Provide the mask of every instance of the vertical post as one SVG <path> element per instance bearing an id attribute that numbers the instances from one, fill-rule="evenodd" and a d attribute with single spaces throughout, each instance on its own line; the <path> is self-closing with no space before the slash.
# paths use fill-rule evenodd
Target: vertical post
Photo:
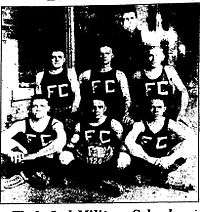
<path id="1" fill-rule="evenodd" d="M 65 7 L 65 21 L 66 43 L 66 48 L 67 66 L 69 68 L 73 68 L 75 65 L 75 43 L 74 26 L 74 7 Z"/>
<path id="2" fill-rule="evenodd" d="M 7 120 L 7 116 L 11 114 L 12 110 L 13 91 L 17 89 L 18 89 L 19 85 L 18 74 L 18 42 L 16 39 L 15 22 L 14 24 L 15 15 L 15 11 L 16 10 L 11 7 L 2 7 L 1 13 L 2 21 L 2 53 L 1 57 L 2 63 L 1 82 L 2 100 L 3 103 L 1 107 L 1 130 L 4 130 L 6 126 Z"/>

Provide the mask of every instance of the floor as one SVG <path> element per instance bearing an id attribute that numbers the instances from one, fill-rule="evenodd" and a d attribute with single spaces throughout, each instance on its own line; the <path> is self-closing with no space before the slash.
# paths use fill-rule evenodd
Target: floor
<path id="1" fill-rule="evenodd" d="M 36 189 L 32 187 L 27 183 L 21 185 L 12 189 L 1 190 L 1 203 L 94 203 L 117 202 L 156 202 L 163 201 L 198 201 L 198 194 L 197 190 L 183 191 L 177 190 L 179 189 L 162 188 L 154 186 L 144 185 L 124 185 L 118 184 L 121 189 L 122 193 L 119 197 L 114 198 L 110 196 L 96 190 L 88 190 L 87 186 L 74 184 L 69 182 L 65 188 L 59 187 L 51 187 L 41 190 Z"/>

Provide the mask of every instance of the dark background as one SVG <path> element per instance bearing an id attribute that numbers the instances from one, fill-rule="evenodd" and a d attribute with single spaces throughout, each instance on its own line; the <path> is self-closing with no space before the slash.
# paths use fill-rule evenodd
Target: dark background
<path id="1" fill-rule="evenodd" d="M 47 55 L 48 49 L 53 46 L 65 48 L 66 44 L 65 31 L 65 12 L 66 7 L 13 7 L 16 32 L 15 37 L 19 42 L 19 64 L 20 82 L 34 82 L 36 72 L 41 71 L 46 65 L 48 61 Z M 76 62 L 75 60 L 76 70 L 78 75 L 85 70 L 93 66 L 96 58 L 96 51 L 99 44 L 103 41 L 107 41 L 111 42 L 115 39 L 115 35 L 120 29 L 121 14 L 128 8 L 134 8 L 134 5 L 118 6 L 78 6 L 74 8 L 75 20 L 75 34 Z M 155 18 L 156 12 L 159 8 L 163 20 L 162 24 L 164 29 L 167 30 L 170 26 L 174 26 L 183 44 L 185 44 L 187 52 L 184 58 L 180 58 L 175 64 L 178 72 L 184 83 L 188 84 L 192 81 L 197 81 L 197 69 L 199 50 L 199 18 L 200 4 L 196 3 L 185 3 L 183 4 L 156 4 L 148 5 L 148 18 L 147 18 L 149 30 L 155 30 L 156 19 Z M 120 51 L 117 52 L 119 59 L 120 57 Z"/>

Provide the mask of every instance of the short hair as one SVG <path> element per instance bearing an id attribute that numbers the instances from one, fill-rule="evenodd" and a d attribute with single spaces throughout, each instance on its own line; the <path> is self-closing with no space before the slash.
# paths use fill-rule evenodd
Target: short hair
<path id="1" fill-rule="evenodd" d="M 106 105 L 105 101 L 106 103 L 106 97 L 105 97 L 101 95 L 93 95 L 91 99 L 91 104 L 94 100 L 98 100 L 103 101 Z"/>
<path id="2" fill-rule="evenodd" d="M 121 11 L 122 16 L 126 13 L 134 12 L 137 19 L 137 10 L 135 6 L 136 5 L 124 5 L 126 6 L 122 7 L 122 13 Z"/>
<path id="3" fill-rule="evenodd" d="M 48 56 L 51 57 L 52 53 L 55 52 L 60 52 L 58 51 L 63 52 L 64 56 L 66 56 L 66 52 L 64 48 L 60 47 L 50 47 L 48 50 Z"/>
<path id="4" fill-rule="evenodd" d="M 112 49 L 113 51 L 113 48 L 112 41 L 100 41 L 97 46 L 98 50 L 103 47 L 108 47 Z"/>
<path id="5" fill-rule="evenodd" d="M 41 94 L 36 94 L 34 95 L 33 95 L 30 101 L 30 105 L 32 108 L 33 102 L 33 101 L 39 99 L 43 99 L 47 101 L 49 105 L 49 100 L 48 99 L 45 95 Z"/>
<path id="6" fill-rule="evenodd" d="M 162 52 L 163 50 L 163 48 L 159 46 L 149 45 L 151 44 L 147 44 L 143 46 L 144 52 L 145 53 L 147 53 L 151 50 L 157 48 L 161 50 Z"/>
<path id="7" fill-rule="evenodd" d="M 108 108 L 109 106 L 107 103 L 107 99 L 104 97 L 100 95 L 99 96 L 95 95 L 93 96 L 92 96 L 90 100 L 89 99 L 87 103 L 88 107 L 87 109 L 90 113 L 90 111 L 93 106 L 93 101 L 98 100 L 104 102 L 105 107 Z"/>
<path id="8" fill-rule="evenodd" d="M 98 57 L 100 50 L 102 47 L 107 47 L 111 49 L 112 53 L 114 56 L 118 54 L 116 54 L 116 49 L 114 48 L 112 42 L 108 41 L 107 42 L 103 42 L 98 44 L 97 49 L 97 55 L 96 56 Z"/>
<path id="9" fill-rule="evenodd" d="M 160 95 L 152 95 L 154 96 L 150 96 L 150 97 L 146 99 L 147 108 L 149 109 L 153 100 L 159 100 L 163 101 L 165 107 L 167 107 L 168 103 L 168 98 L 166 96 L 164 97 Z"/>

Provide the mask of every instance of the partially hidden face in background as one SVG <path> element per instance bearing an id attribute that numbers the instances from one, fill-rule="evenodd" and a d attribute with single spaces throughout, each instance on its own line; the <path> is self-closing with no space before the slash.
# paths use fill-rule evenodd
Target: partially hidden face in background
<path id="1" fill-rule="evenodd" d="M 122 18 L 122 25 L 124 29 L 129 31 L 132 32 L 134 31 L 137 26 L 138 22 L 138 20 L 137 20 L 135 12 L 127 12 L 129 13 L 124 13 L 124 14 Z"/>

